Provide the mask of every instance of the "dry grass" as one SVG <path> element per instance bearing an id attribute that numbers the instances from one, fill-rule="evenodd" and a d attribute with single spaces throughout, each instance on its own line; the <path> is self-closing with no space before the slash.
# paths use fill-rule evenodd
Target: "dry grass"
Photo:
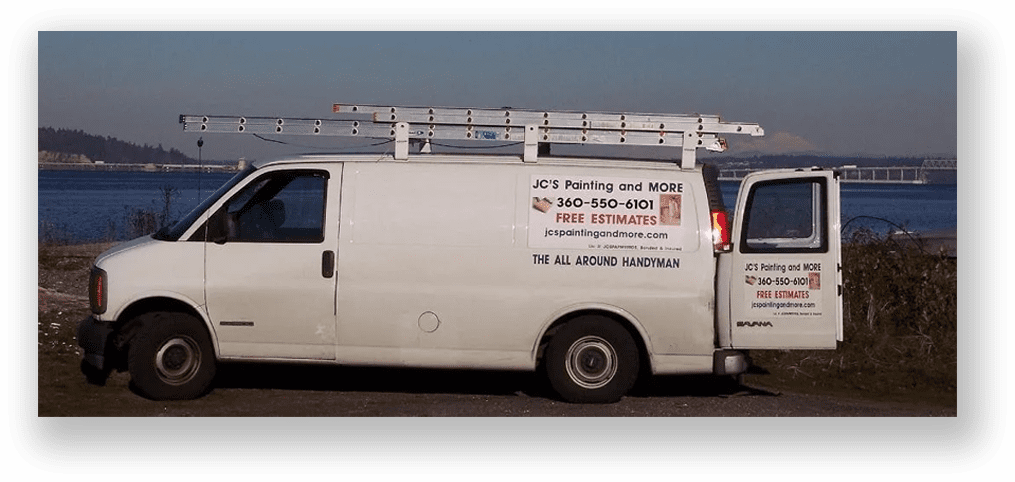
<path id="1" fill-rule="evenodd" d="M 908 392 L 931 392 L 954 397 L 957 384 L 957 260 L 918 249 L 911 243 L 907 246 L 868 231 L 859 231 L 843 246 L 844 314 L 844 340 L 835 351 L 785 351 L 755 352 L 751 354 L 757 365 L 793 378 L 804 377 L 813 385 L 864 390 L 885 396 Z"/>

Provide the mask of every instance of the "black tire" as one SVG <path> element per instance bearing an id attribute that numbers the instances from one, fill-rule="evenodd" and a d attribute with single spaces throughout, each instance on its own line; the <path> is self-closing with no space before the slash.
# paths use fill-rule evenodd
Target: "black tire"
<path id="1" fill-rule="evenodd" d="M 575 403 L 612 403 L 618 401 L 634 386 L 639 374 L 639 353 L 635 341 L 625 328 L 609 318 L 598 316 L 585 316 L 569 322 L 552 337 L 545 351 L 544 365 L 547 378 L 553 388 L 564 400 Z"/>
<path id="2" fill-rule="evenodd" d="M 131 342 L 128 353 L 128 367 L 132 384 L 143 396 L 155 400 L 178 400 L 198 398 L 208 391 L 215 376 L 216 366 L 212 344 L 205 325 L 192 316 L 179 313 L 157 312 L 144 315 L 139 319 L 142 327 L 140 332 Z"/>

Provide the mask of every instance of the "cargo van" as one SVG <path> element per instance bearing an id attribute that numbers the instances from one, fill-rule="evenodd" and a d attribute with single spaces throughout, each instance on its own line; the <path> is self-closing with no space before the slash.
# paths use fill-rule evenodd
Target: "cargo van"
<path id="1" fill-rule="evenodd" d="M 396 146 L 395 153 L 306 155 L 251 163 L 181 220 L 158 233 L 117 246 L 97 257 L 88 282 L 92 315 L 80 324 L 77 337 L 85 352 L 82 367 L 89 380 L 101 382 L 112 370 L 129 371 L 133 386 L 151 399 L 189 399 L 211 390 L 217 363 L 247 361 L 376 366 L 539 371 L 563 400 L 584 403 L 615 402 L 625 395 L 639 377 L 663 374 L 738 375 L 748 369 L 747 349 L 834 349 L 842 337 L 838 178 L 832 171 L 809 169 L 753 173 L 743 179 L 733 217 L 724 205 L 714 167 L 661 161 L 586 157 L 408 153 Z M 397 143 L 412 128 L 402 123 L 391 131 Z M 192 128 L 207 132 L 213 121 L 202 115 Z M 234 124 L 250 130 L 255 122 L 243 117 Z"/>

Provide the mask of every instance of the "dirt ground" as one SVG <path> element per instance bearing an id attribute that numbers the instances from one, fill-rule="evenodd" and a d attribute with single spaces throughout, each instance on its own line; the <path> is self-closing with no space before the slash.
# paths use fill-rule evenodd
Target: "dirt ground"
<path id="1" fill-rule="evenodd" d="M 112 244 L 53 247 L 39 247 L 38 367 L 39 417 L 134 416 L 710 416 L 957 416 L 955 390 L 907 389 L 904 379 L 872 376 L 866 384 L 823 378 L 821 374 L 772 369 L 763 366 L 745 378 L 742 386 L 716 377 L 652 377 L 619 403 L 606 405 L 573 405 L 555 400 L 535 373 L 423 370 L 314 366 L 287 366 L 248 364 L 221 365 L 212 393 L 198 400 L 179 402 L 150 402 L 130 390 L 128 373 L 117 373 L 102 387 L 87 384 L 79 369 L 81 350 L 74 339 L 77 322 L 88 315 L 87 285 L 88 269 L 95 257 Z"/>

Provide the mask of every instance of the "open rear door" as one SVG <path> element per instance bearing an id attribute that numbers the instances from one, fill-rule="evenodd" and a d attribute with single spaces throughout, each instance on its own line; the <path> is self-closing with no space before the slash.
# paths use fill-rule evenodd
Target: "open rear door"
<path id="1" fill-rule="evenodd" d="M 831 171 L 815 170 L 754 173 L 745 178 L 739 192 L 733 231 L 733 251 L 722 255 L 720 270 L 728 270 L 729 276 L 722 276 L 719 303 L 728 303 L 727 319 L 719 322 L 721 331 L 726 331 L 725 323 L 729 323 L 726 339 L 732 349 L 834 349 L 842 337 L 842 306 L 838 177 Z"/>

